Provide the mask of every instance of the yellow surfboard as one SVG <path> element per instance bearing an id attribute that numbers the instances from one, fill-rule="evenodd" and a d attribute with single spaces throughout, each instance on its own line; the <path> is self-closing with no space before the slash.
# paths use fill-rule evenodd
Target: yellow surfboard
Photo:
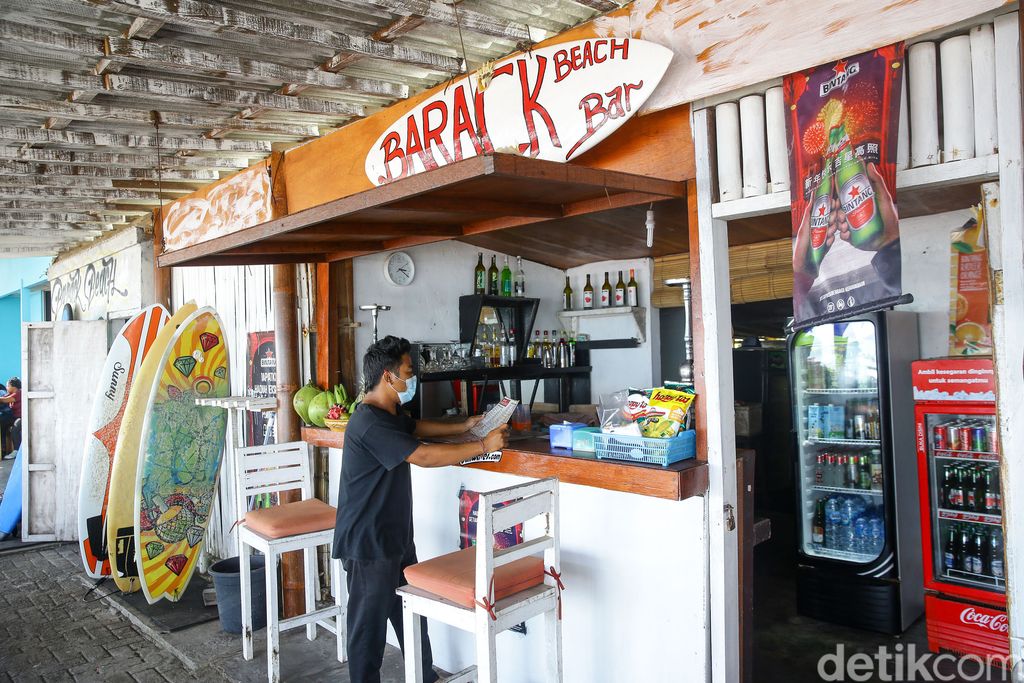
<path id="1" fill-rule="evenodd" d="M 139 591 L 137 551 L 134 545 L 134 495 L 136 487 L 140 439 L 152 388 L 156 380 L 163 356 L 178 326 L 198 309 L 193 301 L 182 306 L 161 329 L 135 376 L 125 407 L 110 474 L 109 497 L 106 519 L 107 550 L 112 556 L 111 575 L 118 588 L 124 592 Z"/>
<path id="2" fill-rule="evenodd" d="M 220 407 L 196 405 L 196 398 L 224 398 L 230 395 L 229 354 L 220 319 L 212 308 L 201 308 L 181 324 L 164 352 L 156 380 L 152 387 L 139 448 L 138 475 L 135 493 L 135 546 L 138 550 L 141 587 L 150 605 L 164 597 L 173 602 L 178 601 L 188 584 L 202 550 L 216 493 L 227 428 L 227 410 Z"/>

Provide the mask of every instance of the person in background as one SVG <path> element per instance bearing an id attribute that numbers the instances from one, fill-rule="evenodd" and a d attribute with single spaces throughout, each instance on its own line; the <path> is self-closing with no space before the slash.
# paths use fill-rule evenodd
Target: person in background
<path id="1" fill-rule="evenodd" d="M 411 478 L 411 463 L 425 468 L 452 465 L 480 454 L 501 450 L 507 443 L 507 424 L 481 438 L 458 444 L 425 444 L 420 439 L 465 434 L 482 419 L 476 416 L 456 423 L 413 419 L 400 408 L 416 395 L 417 379 L 413 371 L 408 340 L 388 335 L 368 348 L 363 360 L 364 398 L 351 417 L 346 428 L 333 556 L 343 561 L 349 594 L 347 611 L 349 672 L 352 683 L 379 683 L 389 620 L 400 645 L 404 646 L 402 603 L 395 590 L 406 583 L 403 569 L 417 562 L 414 544 Z M 424 622 L 422 645 L 424 683 L 431 683 L 439 678 L 432 668 L 432 654 Z"/>
<path id="2" fill-rule="evenodd" d="M 0 403 L 0 455 L 6 458 L 10 450 L 9 435 L 14 422 L 12 407 L 4 403 Z M 0 399 L 7 395 L 7 391 L 4 387 L 0 387 Z"/>
<path id="3" fill-rule="evenodd" d="M 19 378 L 13 376 L 7 383 L 7 394 L 0 397 L 0 406 L 10 407 L 10 415 L 7 419 L 0 415 L 0 424 L 4 425 L 4 432 L 5 438 L 9 433 L 12 443 L 10 453 L 6 448 L 6 437 L 4 441 L 4 458 L 12 457 L 20 445 L 21 403 L 21 382 Z M 9 424 L 6 419 L 10 420 Z"/>

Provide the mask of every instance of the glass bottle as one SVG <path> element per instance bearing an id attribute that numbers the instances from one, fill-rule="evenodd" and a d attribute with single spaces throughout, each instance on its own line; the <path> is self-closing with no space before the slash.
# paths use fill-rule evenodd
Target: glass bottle
<path id="1" fill-rule="evenodd" d="M 483 262 L 483 256 L 482 252 L 478 252 L 478 262 L 475 269 L 474 280 L 474 294 L 481 295 L 486 294 L 487 276 L 487 272 Z"/>
<path id="2" fill-rule="evenodd" d="M 565 276 L 565 287 L 563 290 L 563 310 L 568 311 L 573 310 L 573 291 L 570 284 L 570 279 L 568 275 Z"/>
<path id="3" fill-rule="evenodd" d="M 618 280 L 614 288 L 614 306 L 619 307 L 624 306 L 626 302 L 626 285 L 623 279 L 623 271 L 618 271 Z"/>
<path id="4" fill-rule="evenodd" d="M 604 282 L 601 288 L 601 293 L 600 306 L 603 308 L 611 306 L 612 294 L 612 288 L 609 279 L 609 272 L 605 271 L 605 275 Z"/>
<path id="5" fill-rule="evenodd" d="M 500 292 L 501 296 L 511 297 L 513 293 L 513 281 L 512 272 L 509 266 L 508 255 L 504 256 L 504 264 L 501 273 L 501 288 Z"/>
<path id="6" fill-rule="evenodd" d="M 500 289 L 500 274 L 496 264 L 496 256 L 492 255 L 491 265 L 488 271 L 488 281 L 487 294 L 493 296 L 499 295 Z"/>
<path id="7" fill-rule="evenodd" d="M 518 358 L 518 350 L 516 341 L 515 328 L 510 328 L 508 339 L 509 350 L 508 354 L 509 360 L 509 366 L 513 366 L 517 364 Z"/>
<path id="8" fill-rule="evenodd" d="M 635 307 L 638 306 L 638 285 L 635 278 L 635 269 L 630 269 L 630 279 L 626 286 L 626 304 L 631 307 Z"/>
<path id="9" fill-rule="evenodd" d="M 584 288 L 583 308 L 586 310 L 594 308 L 594 290 L 591 284 L 591 276 L 587 273 L 586 280 L 586 284 Z"/>
<path id="10" fill-rule="evenodd" d="M 514 280 L 514 295 L 517 297 L 524 297 L 526 293 L 525 273 L 523 269 L 522 260 L 522 256 L 517 256 L 517 268 Z"/>

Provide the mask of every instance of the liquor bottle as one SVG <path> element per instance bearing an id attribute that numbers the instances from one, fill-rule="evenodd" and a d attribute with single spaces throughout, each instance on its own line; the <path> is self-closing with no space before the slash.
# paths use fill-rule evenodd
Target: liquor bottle
<path id="1" fill-rule="evenodd" d="M 867 168 L 863 160 L 853 153 L 852 144 L 842 122 L 829 132 L 830 148 L 834 146 L 838 167 L 835 172 L 835 182 L 840 204 L 846 216 L 850 231 L 850 242 L 853 246 L 862 248 L 874 242 L 884 231 L 884 224 L 875 197 L 874 189 L 867 174 Z"/>
<path id="2" fill-rule="evenodd" d="M 875 491 L 881 491 L 883 487 L 883 479 L 881 457 L 881 453 L 880 449 L 872 449 L 870 454 L 871 462 L 871 489 Z"/>
<path id="3" fill-rule="evenodd" d="M 474 280 L 474 294 L 481 295 L 486 294 L 487 284 L 487 272 L 483 262 L 483 256 L 482 252 L 478 252 L 478 262 L 475 269 Z"/>
<path id="4" fill-rule="evenodd" d="M 609 279 L 609 274 L 606 270 L 605 275 L 604 282 L 601 288 L 600 301 L 600 305 L 602 308 L 611 306 L 612 296 L 612 288 Z"/>
<path id="5" fill-rule="evenodd" d="M 539 330 L 535 330 L 534 338 L 527 351 L 527 357 L 533 359 L 537 359 L 541 358 L 541 339 Z"/>
<path id="6" fill-rule="evenodd" d="M 825 540 L 825 499 L 819 499 L 817 502 L 812 527 L 812 543 L 816 545 L 823 545 Z"/>
<path id="7" fill-rule="evenodd" d="M 583 307 L 585 310 L 594 308 L 594 290 L 591 284 L 591 276 L 587 273 L 586 280 L 586 284 L 584 288 L 583 301 Z"/>
<path id="8" fill-rule="evenodd" d="M 516 365 L 518 358 L 518 348 L 516 340 L 515 329 L 511 327 L 508 338 L 509 352 L 509 367 Z"/>
<path id="9" fill-rule="evenodd" d="M 569 348 L 564 333 L 559 339 L 558 345 L 557 364 L 558 368 L 565 368 L 569 367 Z"/>
<path id="10" fill-rule="evenodd" d="M 957 568 L 956 530 L 955 526 L 950 526 L 948 536 L 945 544 L 943 558 L 943 566 L 946 573 Z"/>
<path id="11" fill-rule="evenodd" d="M 570 279 L 568 275 L 565 278 L 565 287 L 563 290 L 563 310 L 568 311 L 573 310 L 573 291 L 570 284 Z"/>
<path id="12" fill-rule="evenodd" d="M 989 468 L 985 473 L 985 481 L 984 512 L 991 514 L 997 513 L 998 509 L 998 503 L 997 499 L 998 495 L 996 488 L 993 484 L 993 469 Z"/>
<path id="13" fill-rule="evenodd" d="M 502 342 L 497 329 L 494 329 L 492 333 L 491 356 L 491 367 L 501 367 Z"/>
<path id="14" fill-rule="evenodd" d="M 989 574 L 993 577 L 1001 580 L 1004 576 L 1004 556 L 1002 535 L 1000 530 L 996 529 L 991 533 L 989 552 Z"/>
<path id="15" fill-rule="evenodd" d="M 625 305 L 626 287 L 623 277 L 623 273 L 620 269 L 618 273 L 619 277 L 614 289 L 614 305 L 620 307 Z"/>
<path id="16" fill-rule="evenodd" d="M 548 330 L 544 330 L 543 333 L 542 352 L 541 356 L 542 360 L 542 366 L 546 368 L 552 367 L 551 363 L 552 359 L 552 353 Z"/>
<path id="17" fill-rule="evenodd" d="M 517 256 L 517 268 L 514 279 L 514 293 L 516 297 L 524 297 L 526 294 L 526 290 L 525 273 L 523 269 L 521 256 Z"/>
<path id="18" fill-rule="evenodd" d="M 626 287 L 626 302 L 628 306 L 633 307 L 638 306 L 638 285 L 635 278 L 635 269 L 630 269 L 630 279 Z"/>
<path id="19" fill-rule="evenodd" d="M 496 256 L 492 255 L 491 265 L 488 271 L 488 282 L 487 295 L 496 296 L 500 293 L 500 274 L 496 264 Z"/>
<path id="20" fill-rule="evenodd" d="M 825 486 L 825 469 L 827 462 L 827 456 L 822 453 L 818 453 L 816 460 L 816 466 L 814 472 L 814 482 L 815 486 Z"/>
<path id="21" fill-rule="evenodd" d="M 513 292 L 513 283 L 512 272 L 509 266 L 508 257 L 507 254 L 504 258 L 504 265 L 501 274 L 501 296 L 512 296 Z"/>
<path id="22" fill-rule="evenodd" d="M 816 270 L 821 263 L 828 248 L 826 244 L 831 209 L 832 191 L 832 157 L 826 156 L 823 160 L 819 183 L 815 186 L 811 199 L 811 210 L 809 223 L 810 233 L 808 258 Z"/>

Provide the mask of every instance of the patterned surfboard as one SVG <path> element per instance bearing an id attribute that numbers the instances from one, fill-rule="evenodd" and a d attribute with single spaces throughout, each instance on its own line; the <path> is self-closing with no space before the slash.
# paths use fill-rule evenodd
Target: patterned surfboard
<path id="1" fill-rule="evenodd" d="M 110 575 L 110 569 L 105 532 L 105 521 L 109 492 L 110 470 L 129 392 L 136 374 L 162 326 L 168 321 L 169 315 L 164 307 L 158 304 L 143 309 L 126 323 L 117 334 L 107 356 L 92 408 L 83 457 L 79 494 L 78 522 L 80 551 L 86 572 L 92 579 Z"/>
<path id="2" fill-rule="evenodd" d="M 139 591 L 137 556 L 134 539 L 134 495 L 138 466 L 140 436 L 151 391 L 165 350 L 178 326 L 196 311 L 196 304 L 189 302 L 181 307 L 160 330 L 135 377 L 125 406 L 110 474 L 109 492 L 106 516 L 106 536 L 111 565 L 111 577 L 122 592 Z"/>
<path id="3" fill-rule="evenodd" d="M 214 500 L 226 437 L 227 412 L 224 408 L 196 406 L 196 398 L 221 398 L 230 395 L 229 357 L 219 318 L 211 308 L 202 308 L 182 324 L 166 349 L 153 387 L 142 435 L 135 500 L 135 536 L 142 590 L 151 604 L 165 597 L 176 602 L 187 586 L 203 546 Z"/>

